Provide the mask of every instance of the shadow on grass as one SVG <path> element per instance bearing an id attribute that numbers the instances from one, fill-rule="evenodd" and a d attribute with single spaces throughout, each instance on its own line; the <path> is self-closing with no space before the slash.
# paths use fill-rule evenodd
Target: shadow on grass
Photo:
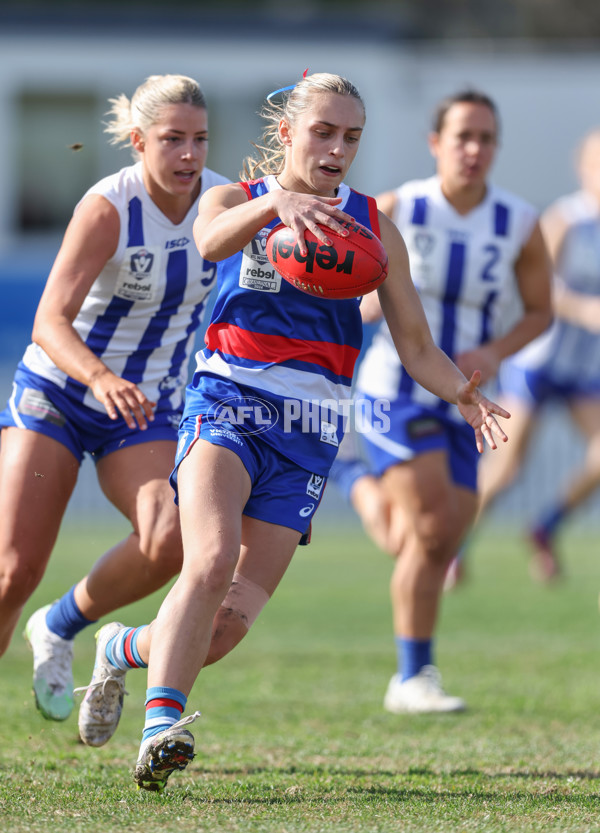
<path id="1" fill-rule="evenodd" d="M 441 779 L 472 777 L 487 779 L 508 779 L 545 780 L 549 779 L 561 781 L 575 780 L 592 781 L 600 779 L 600 772 L 589 770 L 567 770 L 563 771 L 543 770 L 505 770 L 493 772 L 471 768 L 438 771 L 425 767 L 410 767 L 407 771 L 372 768 L 333 767 L 307 764 L 303 766 L 276 767 L 272 766 L 222 767 L 214 770 L 204 769 L 206 774 L 237 776 L 248 776 L 269 774 L 276 775 L 312 775 L 361 778 L 368 777 L 411 778 L 417 776 Z"/>

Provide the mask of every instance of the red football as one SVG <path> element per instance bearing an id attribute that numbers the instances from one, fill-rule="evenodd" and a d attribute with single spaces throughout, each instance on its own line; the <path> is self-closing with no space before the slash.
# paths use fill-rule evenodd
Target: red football
<path id="1" fill-rule="evenodd" d="M 266 243 L 266 252 L 270 262 L 284 279 L 300 290 L 317 297 L 332 299 L 343 299 L 359 297 L 376 289 L 386 277 L 388 268 L 387 254 L 379 238 L 370 230 L 357 221 L 340 223 L 350 232 L 347 237 L 338 236 L 326 229 L 333 245 L 327 246 L 320 241 L 308 230 L 305 235 L 307 254 L 302 256 L 296 243 L 293 231 L 283 224 L 276 225 L 269 233 Z"/>

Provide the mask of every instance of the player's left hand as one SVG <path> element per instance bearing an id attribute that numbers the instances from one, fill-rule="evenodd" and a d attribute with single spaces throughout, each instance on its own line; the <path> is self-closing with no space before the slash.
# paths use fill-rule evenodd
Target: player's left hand
<path id="1" fill-rule="evenodd" d="M 468 382 L 459 388 L 457 399 L 457 406 L 462 416 L 474 429 L 477 448 L 481 454 L 484 449 L 484 439 L 493 450 L 497 448 L 495 437 L 499 438 L 503 443 L 509 439 L 495 418 L 494 414 L 506 418 L 510 418 L 510 413 L 484 396 L 478 388 L 481 378 L 481 371 L 475 370 Z"/>

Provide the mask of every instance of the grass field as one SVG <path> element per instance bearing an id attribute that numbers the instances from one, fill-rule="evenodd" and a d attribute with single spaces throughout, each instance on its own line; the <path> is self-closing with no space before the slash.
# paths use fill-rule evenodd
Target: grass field
<path id="1" fill-rule="evenodd" d="M 600 582 L 597 536 L 572 533 L 563 539 L 567 577 L 554 588 L 537 587 L 528 579 L 526 549 L 516 534 L 484 529 L 474 543 L 469 582 L 446 597 L 436 649 L 446 688 L 467 698 L 470 708 L 464 715 L 393 717 L 382 710 L 382 697 L 394 664 L 387 585 L 391 564 L 364 537 L 357 526 L 337 537 L 321 528 L 310 547 L 299 550 L 284 582 L 244 643 L 224 661 L 202 673 L 189 700 L 189 711 L 197 707 L 204 715 L 194 726 L 198 756 L 184 773 L 173 776 L 163 796 L 136 791 L 130 778 L 143 721 L 145 672 L 129 673 L 124 717 L 112 742 L 101 749 L 88 749 L 77 741 L 76 713 L 62 725 L 41 719 L 30 692 L 31 656 L 19 632 L 1 665 L 3 715 L 0 750 L 0 820 L 7 831 L 231 831 L 585 831 L 600 830 L 600 620 L 597 601 Z M 72 525 L 63 535 L 45 580 L 28 605 L 23 618 L 67 588 L 103 549 L 115 541 L 115 529 L 78 531 Z M 75 684 L 87 684 L 93 662 L 93 632 L 89 628 L 76 641 Z M 150 620 L 160 595 L 120 612 L 118 619 L 134 625 Z"/>

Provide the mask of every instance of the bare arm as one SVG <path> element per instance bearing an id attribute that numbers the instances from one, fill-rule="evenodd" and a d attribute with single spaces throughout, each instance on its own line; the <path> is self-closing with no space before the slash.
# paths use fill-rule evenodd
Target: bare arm
<path id="1" fill-rule="evenodd" d="M 383 313 L 378 293 L 373 290 L 362 298 L 360 306 L 361 315 L 363 323 L 368 324 L 375 323 L 381 319 L 383 315 Z"/>
<path id="2" fill-rule="evenodd" d="M 37 309 L 33 327 L 32 337 L 59 368 L 91 389 L 94 395 L 104 406 L 109 416 L 114 419 L 121 413 L 129 427 L 135 427 L 136 419 L 141 428 L 146 426 L 146 418 L 152 418 L 152 405 L 135 385 L 115 375 L 85 344 L 72 325 L 94 281 L 114 252 L 118 243 L 120 227 L 119 215 L 113 205 L 100 195 L 89 195 L 82 203 L 68 225 L 61 247 L 54 263 Z"/>
<path id="3" fill-rule="evenodd" d="M 506 411 L 483 397 L 478 388 L 480 374 L 476 371 L 468 381 L 463 374 L 444 352 L 433 341 L 420 299 L 410 276 L 408 254 L 403 240 L 396 226 L 386 217 L 380 213 L 382 241 L 388 253 L 389 263 L 388 275 L 378 291 L 382 309 L 390 330 L 391 335 L 401 360 L 407 371 L 419 384 L 447 401 L 458 405 L 462 415 L 474 428 L 478 450 L 483 451 L 483 436 L 492 448 L 496 447 L 493 434 L 505 440 L 506 436 L 491 414 L 495 413 L 508 418 Z"/>
<path id="4" fill-rule="evenodd" d="M 568 287 L 558 274 L 556 274 L 553 289 L 553 308 L 556 316 L 593 333 L 600 333 L 600 297 L 576 291 Z M 542 217 L 542 227 L 555 269 L 557 269 L 565 237 L 569 227 L 561 212 L 551 206 Z"/>
<path id="5" fill-rule="evenodd" d="M 360 309 L 363 322 L 367 324 L 374 323 L 378 321 L 382 318 L 383 314 L 378 294 L 374 291 L 362 298 Z M 391 219 L 393 217 L 397 203 L 397 191 L 387 191 L 377 196 L 376 200 L 379 211 Z"/>
<path id="6" fill-rule="evenodd" d="M 376 200 L 378 208 L 381 212 L 391 219 L 393 218 L 398 203 L 397 192 L 395 191 L 387 191 L 377 196 Z"/>
<path id="7" fill-rule="evenodd" d="M 337 208 L 340 198 L 326 198 L 278 189 L 274 190 L 254 199 L 248 200 L 246 193 L 238 183 L 210 188 L 199 201 L 198 216 L 194 223 L 194 239 L 202 256 L 213 261 L 223 260 L 239 251 L 266 225 L 277 217 L 294 231 L 302 254 L 306 254 L 304 235 L 306 230 L 312 231 L 318 239 L 327 245 L 331 243 L 321 225 L 330 228 L 332 232 L 345 236 L 347 232 L 338 221 L 351 221 L 351 216 Z"/>

